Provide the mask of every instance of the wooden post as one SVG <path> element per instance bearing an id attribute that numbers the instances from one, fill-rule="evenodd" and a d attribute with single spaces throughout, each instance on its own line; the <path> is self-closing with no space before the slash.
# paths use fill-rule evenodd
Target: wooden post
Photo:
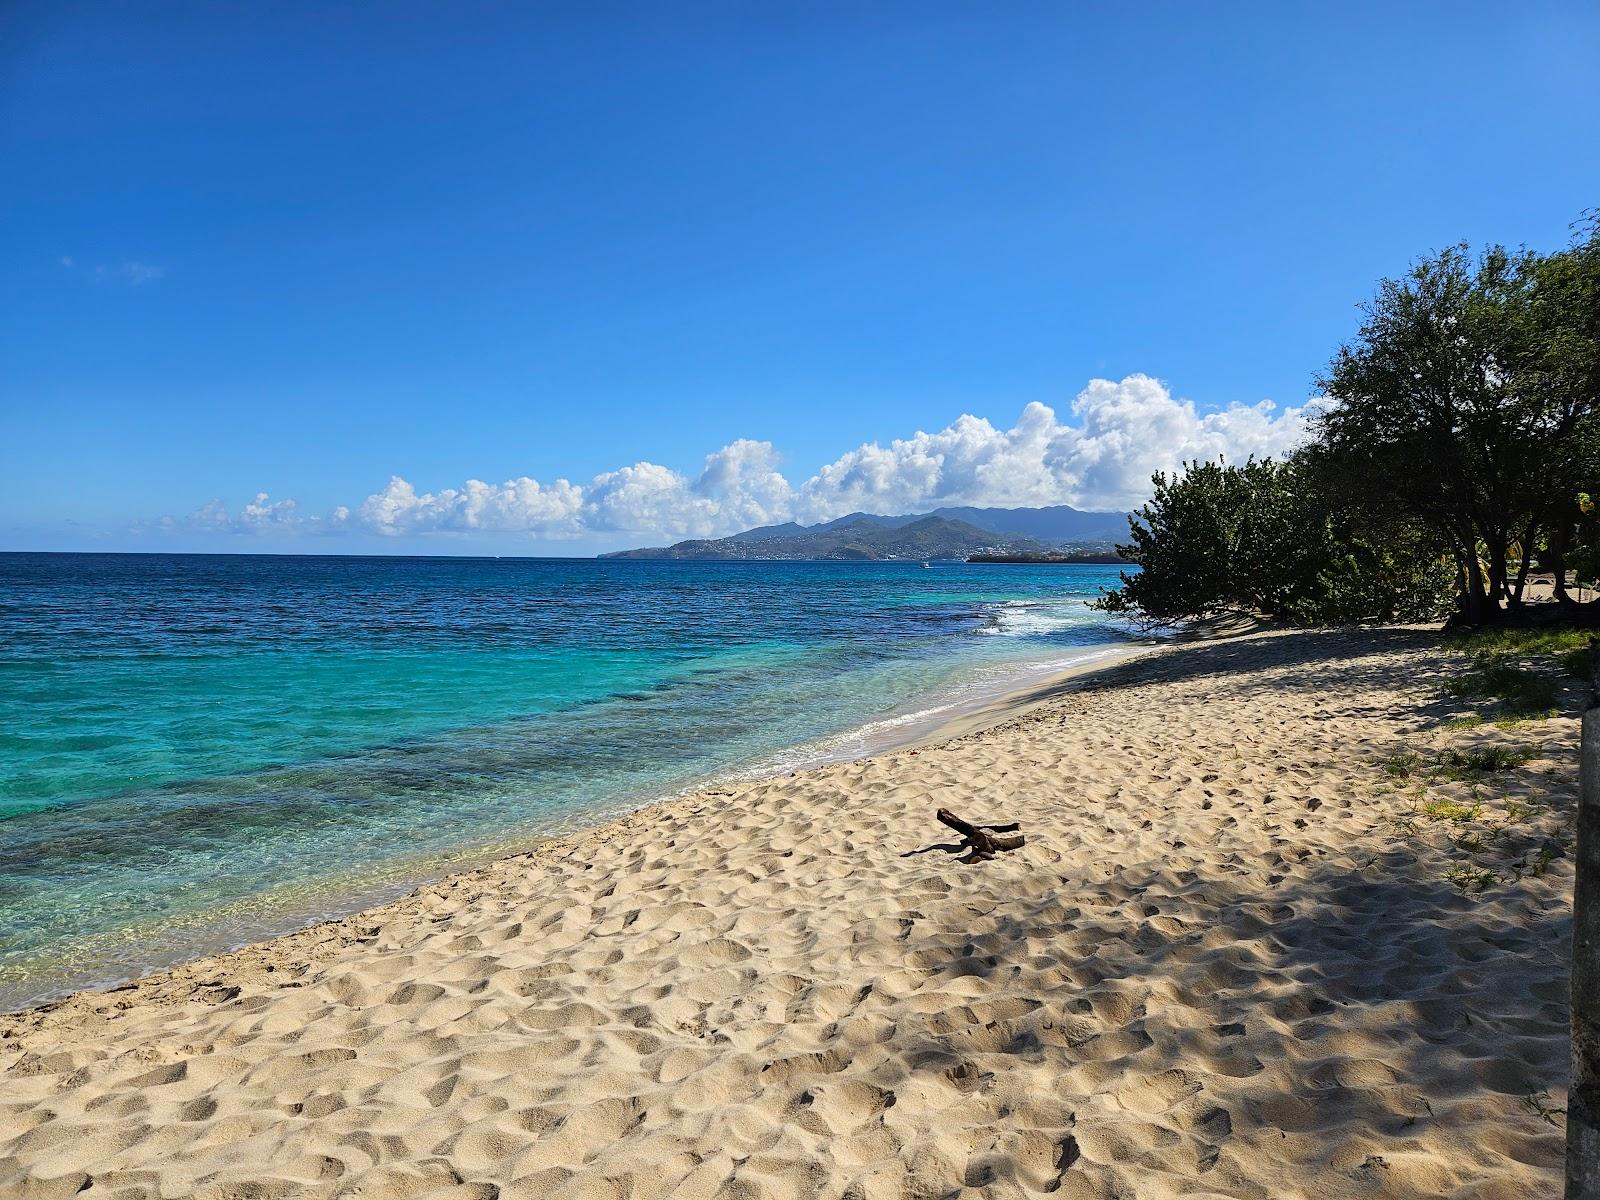
<path id="1" fill-rule="evenodd" d="M 1582 720 L 1571 980 L 1571 1076 L 1567 1115 L 1566 1200 L 1600 1200 L 1600 641 L 1592 641 L 1593 686 Z"/>

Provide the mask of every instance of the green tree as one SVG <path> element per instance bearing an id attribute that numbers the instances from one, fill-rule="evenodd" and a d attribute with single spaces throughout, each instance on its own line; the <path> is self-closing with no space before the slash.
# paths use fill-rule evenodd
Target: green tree
<path id="1" fill-rule="evenodd" d="M 1538 551 L 1540 564 L 1554 573 L 1556 596 L 1569 618 L 1577 614 L 1565 584 L 1569 567 L 1579 582 L 1590 583 L 1600 572 L 1600 517 L 1591 498 L 1600 493 L 1600 336 L 1600 214 L 1590 214 L 1567 251 L 1540 259 L 1535 268 L 1529 315 L 1538 353 L 1528 367 L 1531 384 L 1578 413 L 1571 432 L 1546 467 L 1557 499 Z"/>
<path id="2" fill-rule="evenodd" d="M 1242 465 L 1195 461 L 1175 475 L 1156 474 L 1152 499 L 1130 519 L 1131 541 L 1118 551 L 1141 568 L 1097 603 L 1103 610 L 1155 624 L 1230 614 L 1258 614 L 1302 624 L 1332 624 L 1430 618 L 1441 614 L 1448 603 L 1450 572 L 1441 566 L 1439 549 L 1425 532 L 1391 519 L 1379 525 L 1337 501 L 1313 456 L 1298 455 L 1285 462 L 1251 460 Z"/>
<path id="3" fill-rule="evenodd" d="M 1173 477 L 1157 475 L 1153 499 L 1133 519 L 1132 541 L 1120 550 L 1142 568 L 1101 601 L 1105 609 L 1159 622 L 1248 610 L 1310 624 L 1425 617 L 1440 611 L 1440 597 L 1455 592 L 1455 622 L 1471 625 L 1557 620 L 1600 627 L 1600 600 L 1579 604 L 1566 588 L 1569 578 L 1585 583 L 1600 574 L 1600 518 L 1592 498 L 1600 494 L 1600 216 L 1590 216 L 1567 249 L 1548 256 L 1493 247 L 1475 255 L 1463 244 L 1422 259 L 1401 279 L 1382 280 L 1356 336 L 1339 350 L 1319 381 L 1329 401 L 1315 420 L 1312 441 L 1284 463 L 1193 463 Z M 1524 600 L 1535 564 L 1555 573 L 1557 605 L 1528 606 Z"/>
<path id="4" fill-rule="evenodd" d="M 1546 257 L 1494 247 L 1475 257 L 1462 245 L 1419 261 L 1402 280 L 1383 280 L 1355 340 L 1341 348 L 1319 382 L 1332 403 L 1317 420 L 1318 453 L 1343 492 L 1375 511 L 1400 512 L 1427 527 L 1446 544 L 1457 568 L 1460 620 L 1471 625 L 1491 623 L 1520 608 L 1535 549 L 1561 567 L 1576 521 L 1576 497 L 1599 444 L 1596 411 L 1597 352 L 1595 300 L 1600 297 L 1600 243 L 1591 224 L 1588 237 L 1566 252 Z M 1513 546 L 1524 548 L 1514 574 L 1508 567 Z"/>
<path id="5" fill-rule="evenodd" d="M 1576 497 L 1577 518 L 1566 535 L 1566 549 L 1563 566 L 1570 565 L 1577 584 L 1600 588 L 1600 504 L 1591 493 L 1583 492 Z M 1558 593 L 1558 599 L 1567 604 L 1572 602 L 1563 586 Z"/>

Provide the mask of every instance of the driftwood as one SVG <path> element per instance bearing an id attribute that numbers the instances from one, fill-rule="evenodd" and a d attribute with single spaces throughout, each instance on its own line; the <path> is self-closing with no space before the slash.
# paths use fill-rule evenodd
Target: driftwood
<path id="1" fill-rule="evenodd" d="M 980 825 L 969 822 L 940 807 L 936 813 L 937 820 L 962 835 L 964 848 L 968 851 L 966 862 L 978 862 L 992 859 L 997 853 L 1022 847 L 1026 843 L 1018 823 Z"/>

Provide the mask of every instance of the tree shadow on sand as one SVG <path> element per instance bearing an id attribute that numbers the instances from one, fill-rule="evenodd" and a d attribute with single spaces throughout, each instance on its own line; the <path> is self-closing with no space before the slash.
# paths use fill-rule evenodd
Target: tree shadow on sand
<path id="1" fill-rule="evenodd" d="M 1059 1064 L 1060 1096 L 1077 1096 L 1074 1124 L 1060 1154 L 1059 1188 L 1077 1171 L 1075 1194 L 1143 1195 L 1151 1188 L 1234 1196 L 1509 1196 L 1559 1191 L 1568 1047 L 1566 1007 L 1570 913 L 1513 884 L 1468 897 L 1402 846 L 1361 870 L 1328 862 L 1276 885 L 1158 867 L 1120 869 L 1109 881 L 1085 884 L 1062 878 L 1059 892 L 1000 904 L 958 938 L 916 940 L 908 946 L 928 971 L 918 993 L 963 990 L 963 976 L 991 981 L 981 994 L 1031 997 L 1038 1005 L 1017 1017 L 971 1005 L 982 1029 L 941 1026 L 912 1041 L 906 1061 L 945 1075 L 993 1080 L 1019 1063 Z M 990 1179 L 1014 1170 L 999 1153 L 982 1168 Z"/>
<path id="2" fill-rule="evenodd" d="M 1311 687 L 1330 661 L 1338 663 L 1341 687 L 1362 687 L 1393 678 L 1393 655 L 1440 649 L 1440 633 L 1418 627 L 1366 627 L 1357 629 L 1295 630 L 1292 637 L 1268 638 L 1237 636 L 1181 644 L 1181 653 L 1136 659 L 1107 668 L 1085 678 L 1072 679 L 1038 690 L 1038 700 L 1079 690 L 1110 690 L 1150 682 L 1224 682 L 1237 677 L 1262 690 L 1302 682 Z M 1455 674 L 1451 662 L 1442 656 L 1430 656 L 1433 660 L 1417 664 L 1418 678 L 1443 680 Z M 1263 667 L 1275 672 L 1272 681 L 1261 680 Z"/>

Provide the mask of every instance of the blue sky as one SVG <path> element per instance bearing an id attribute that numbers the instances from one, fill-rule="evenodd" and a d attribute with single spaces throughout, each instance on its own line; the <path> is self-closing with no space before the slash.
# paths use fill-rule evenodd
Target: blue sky
<path id="1" fill-rule="evenodd" d="M 1292 440 L 1315 373 L 1357 322 L 1356 304 L 1416 254 L 1461 239 L 1557 247 L 1580 212 L 1600 201 L 1600 8 L 1586 4 L 838 5 L 113 4 L 10 4 L 0 11 L 0 194 L 0 548 L 582 553 L 783 518 L 985 501 L 1115 507 L 1135 499 L 1150 469 L 1192 452 L 1270 450 Z"/>

